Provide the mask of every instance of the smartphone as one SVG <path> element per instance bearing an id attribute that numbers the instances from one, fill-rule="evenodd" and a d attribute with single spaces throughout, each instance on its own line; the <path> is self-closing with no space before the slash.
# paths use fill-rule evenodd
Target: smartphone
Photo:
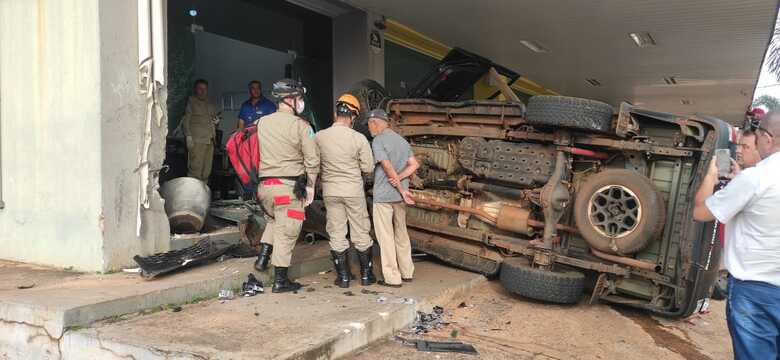
<path id="1" fill-rule="evenodd" d="M 731 164 L 730 149 L 715 149 L 715 157 L 716 165 L 718 172 L 718 178 L 726 178 L 731 172 Z"/>

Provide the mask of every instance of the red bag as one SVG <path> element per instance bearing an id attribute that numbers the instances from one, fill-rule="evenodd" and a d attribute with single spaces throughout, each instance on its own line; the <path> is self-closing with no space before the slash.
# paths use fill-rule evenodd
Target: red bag
<path id="1" fill-rule="evenodd" d="M 242 184 L 246 187 L 256 189 L 259 182 L 258 173 L 260 159 L 257 127 L 253 125 L 237 131 L 230 135 L 226 144 L 226 151 L 230 161 Z"/>

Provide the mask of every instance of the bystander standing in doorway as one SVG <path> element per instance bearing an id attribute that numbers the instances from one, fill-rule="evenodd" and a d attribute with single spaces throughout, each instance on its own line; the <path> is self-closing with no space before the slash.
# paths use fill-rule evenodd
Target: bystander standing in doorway
<path id="1" fill-rule="evenodd" d="M 753 167 L 743 170 L 733 161 L 733 178 L 725 188 L 713 194 L 713 190 L 718 180 L 717 169 L 713 158 L 710 162 L 709 169 L 695 197 L 694 219 L 698 221 L 717 221 L 726 224 L 725 263 L 730 275 L 727 309 L 727 318 L 736 359 L 777 359 L 780 346 L 780 222 L 776 211 L 780 206 L 780 125 L 780 112 L 771 112 L 762 120 L 755 133 L 757 150 L 762 160 Z"/>
<path id="2" fill-rule="evenodd" d="M 248 85 L 248 89 L 250 98 L 241 105 L 238 122 L 238 129 L 241 130 L 256 123 L 257 120 L 262 117 L 278 111 L 276 105 L 271 101 L 262 95 L 262 86 L 260 81 L 256 80 L 252 80 Z"/>
<path id="3" fill-rule="evenodd" d="M 182 120 L 182 128 L 186 138 L 186 145 L 188 152 L 188 176 L 207 182 L 212 169 L 215 135 L 215 126 L 219 121 L 219 114 L 208 98 L 208 82 L 203 79 L 199 79 L 194 82 L 193 95 L 189 97 L 185 110 L 185 114 Z"/>

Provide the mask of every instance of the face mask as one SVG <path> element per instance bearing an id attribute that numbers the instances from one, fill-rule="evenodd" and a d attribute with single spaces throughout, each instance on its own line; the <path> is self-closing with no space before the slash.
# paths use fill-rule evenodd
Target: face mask
<path id="1" fill-rule="evenodd" d="M 295 110 L 297 114 L 301 114 L 303 112 L 305 108 L 305 104 L 304 100 L 301 99 L 296 102 L 296 105 Z"/>

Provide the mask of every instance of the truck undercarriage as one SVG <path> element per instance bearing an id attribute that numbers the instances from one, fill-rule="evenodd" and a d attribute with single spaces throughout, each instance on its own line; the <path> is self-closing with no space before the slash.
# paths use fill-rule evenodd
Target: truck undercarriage
<path id="1" fill-rule="evenodd" d="M 459 267 L 499 277 L 509 291 L 535 299 L 561 303 L 578 302 L 585 288 L 592 288 L 590 301 L 602 300 L 646 309 L 666 316 L 688 316 L 703 304 L 716 274 L 720 254 L 712 224 L 694 223 L 691 217 L 693 195 L 714 148 L 727 147 L 726 124 L 716 119 L 680 117 L 638 109 L 624 103 L 615 117 L 609 105 L 590 100 L 553 96 L 532 97 L 527 108 L 522 103 L 493 101 L 439 102 L 422 99 L 391 100 L 387 105 L 393 129 L 408 139 L 421 166 L 410 184 L 417 203 L 407 211 L 413 247 Z"/>

